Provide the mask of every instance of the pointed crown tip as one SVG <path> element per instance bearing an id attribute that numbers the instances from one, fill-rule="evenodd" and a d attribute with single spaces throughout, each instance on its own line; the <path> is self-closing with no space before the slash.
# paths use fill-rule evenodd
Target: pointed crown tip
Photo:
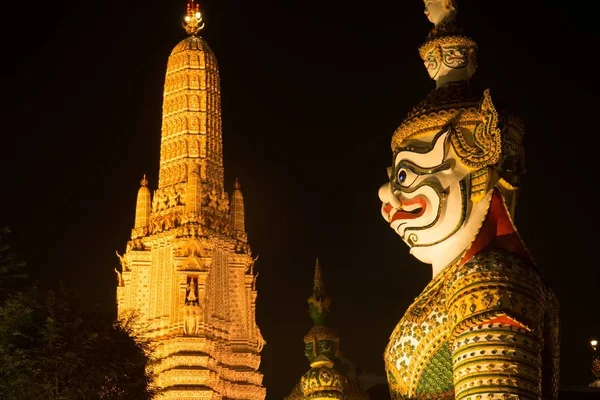
<path id="1" fill-rule="evenodd" d="M 148 181 L 146 175 L 147 174 L 144 174 L 142 179 L 141 182 L 140 181 L 142 187 L 147 187 L 148 185 Z"/>
<path id="2" fill-rule="evenodd" d="M 322 297 L 326 297 L 325 289 L 322 274 L 322 267 L 320 263 L 318 258 L 317 258 L 315 266 L 314 282 L 313 289 L 313 294 L 316 296 Z"/>
<path id="3" fill-rule="evenodd" d="M 234 184 L 234 189 L 236 190 L 240 190 L 241 188 L 241 183 L 240 185 L 239 180 L 240 179 L 236 178 Z"/>

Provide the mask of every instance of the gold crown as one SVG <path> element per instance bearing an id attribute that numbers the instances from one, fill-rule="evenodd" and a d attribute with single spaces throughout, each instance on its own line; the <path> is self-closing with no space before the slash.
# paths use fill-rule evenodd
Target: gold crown
<path id="1" fill-rule="evenodd" d="M 435 89 L 428 94 L 409 114 L 393 134 L 391 144 L 393 151 L 403 146 L 406 141 L 425 134 L 438 132 L 446 127 L 453 121 L 464 127 L 474 127 L 481 119 L 479 112 L 479 104 L 481 100 L 481 92 L 465 82 L 460 82 Z M 456 120 L 460 115 L 460 121 Z"/>
<path id="2" fill-rule="evenodd" d="M 392 138 L 392 149 L 395 153 L 400 150 L 411 150 L 410 146 L 406 147 L 406 141 L 425 134 L 436 134 L 447 129 L 451 130 L 449 138 L 456 153 L 462 162 L 474 172 L 471 184 L 471 197 L 473 201 L 478 201 L 488 192 L 492 169 L 498 172 L 499 184 L 505 189 L 511 191 L 518 189 L 520 178 L 525 172 L 525 154 L 522 141 L 524 130 L 521 120 L 511 115 L 501 116 L 493 103 L 488 89 L 481 94 L 466 83 L 454 83 L 434 90 L 414 109 L 396 131 Z"/>

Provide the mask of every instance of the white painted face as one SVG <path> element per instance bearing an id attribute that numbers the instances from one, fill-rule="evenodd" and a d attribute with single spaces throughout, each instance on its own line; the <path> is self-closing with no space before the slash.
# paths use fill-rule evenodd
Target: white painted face
<path id="1" fill-rule="evenodd" d="M 453 17 L 455 13 L 455 9 L 449 5 L 448 0 L 425 0 L 425 14 L 431 23 L 437 26 L 440 23 L 445 19 Z"/>
<path id="2" fill-rule="evenodd" d="M 462 80 L 469 80 L 475 71 L 475 64 L 469 55 L 473 49 L 465 45 L 451 44 L 442 46 L 438 49 L 431 49 L 426 55 L 424 59 L 424 64 L 430 77 L 440 84 Z"/>
<path id="3" fill-rule="evenodd" d="M 448 139 L 451 129 L 433 135 L 421 137 L 419 141 L 410 141 L 407 146 L 398 150 L 395 155 L 394 166 L 389 169 L 390 182 L 383 185 L 379 191 L 379 197 L 383 203 L 381 211 L 383 216 L 393 229 L 411 249 L 411 253 L 422 262 L 434 265 L 434 269 L 442 268 L 456 257 L 467 247 L 479 228 L 479 223 L 469 223 L 472 216 L 473 206 L 469 194 L 469 169 L 460 161 Z M 478 221 L 482 217 L 478 211 Z M 486 206 L 482 215 L 488 210 Z"/>

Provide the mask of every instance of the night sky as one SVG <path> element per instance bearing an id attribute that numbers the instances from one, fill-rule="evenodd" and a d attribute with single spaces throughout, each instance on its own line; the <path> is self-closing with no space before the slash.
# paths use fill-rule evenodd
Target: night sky
<path id="1" fill-rule="evenodd" d="M 238 176 L 244 191 L 249 239 L 258 261 L 258 323 L 267 342 L 261 367 L 269 399 L 282 399 L 309 367 L 303 356 L 302 338 L 311 325 L 307 312 L 315 259 L 320 258 L 332 303 L 332 325 L 340 332 L 343 355 L 368 370 L 384 375 L 382 353 L 394 326 L 431 277 L 430 267 L 412 258 L 401 241 L 381 218 L 377 189 L 386 179 L 385 169 L 391 162 L 390 137 L 411 108 L 434 87 L 416 51 L 430 29 L 421 0 L 353 2 L 334 0 L 315 2 L 292 0 L 204 0 L 201 5 L 206 24 L 203 34 L 220 62 L 222 90 L 226 185 L 230 189 Z M 152 190 L 157 187 L 163 82 L 170 50 L 186 35 L 180 24 L 186 1 L 77 1 L 43 2 L 35 0 L 2 7 L 2 87 L 7 105 L 2 110 L 0 225 L 12 226 L 15 246 L 41 281 L 49 285 L 61 280 L 84 295 L 102 311 L 115 312 L 115 250 L 123 253 L 133 225 L 136 195 L 142 175 L 147 173 Z M 589 338 L 600 333 L 598 305 L 598 203 L 596 181 L 598 120 L 597 63 L 593 61 L 599 37 L 594 14 L 580 2 L 500 1 L 463 0 L 459 15 L 467 31 L 479 44 L 477 83 L 491 88 L 493 98 L 506 104 L 525 121 L 528 171 L 517 212 L 516 225 L 562 304 L 562 385 L 569 386 L 591 382 Z"/>

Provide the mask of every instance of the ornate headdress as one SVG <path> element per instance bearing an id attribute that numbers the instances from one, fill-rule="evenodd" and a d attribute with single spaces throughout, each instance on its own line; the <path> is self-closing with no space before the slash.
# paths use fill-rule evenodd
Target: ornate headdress
<path id="1" fill-rule="evenodd" d="M 468 83 L 476 68 L 477 43 L 468 37 L 452 18 L 436 25 L 428 36 L 426 41 L 419 49 L 419 53 L 425 64 L 431 77 L 437 82 L 437 87 L 411 112 L 394 133 L 392 139 L 392 150 L 396 152 L 407 147 L 405 142 L 423 135 L 434 134 L 442 130 L 451 129 L 450 140 L 454 150 L 464 164 L 473 171 L 471 182 L 471 197 L 475 202 L 483 197 L 491 185 L 499 183 L 502 188 L 508 191 L 517 191 L 519 177 L 525 172 L 523 139 L 524 129 L 520 120 L 497 109 L 492 100 L 489 89 L 482 92 Z M 449 0 L 444 4 L 456 11 L 456 3 Z"/>

